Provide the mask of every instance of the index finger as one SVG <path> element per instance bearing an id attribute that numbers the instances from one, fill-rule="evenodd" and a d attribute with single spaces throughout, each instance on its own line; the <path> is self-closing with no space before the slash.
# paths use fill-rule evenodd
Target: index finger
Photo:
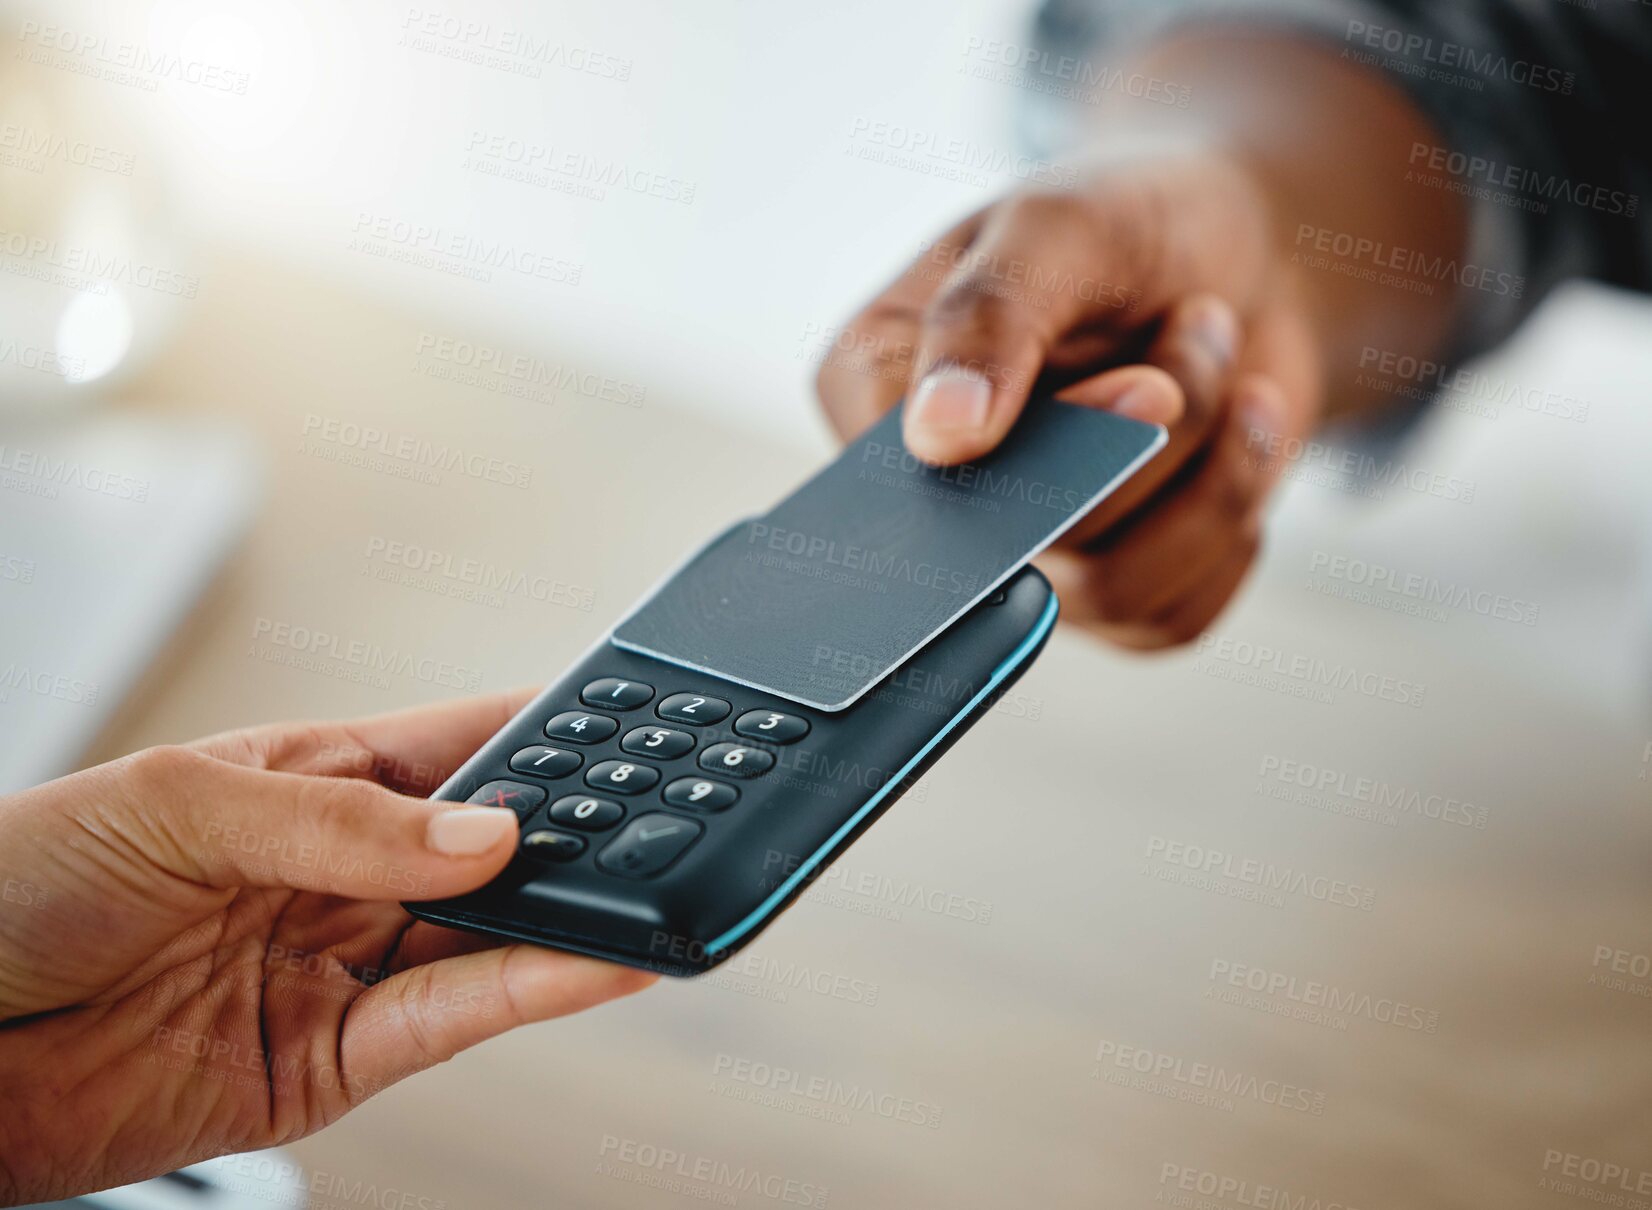
<path id="1" fill-rule="evenodd" d="M 968 250 L 986 215 L 982 210 L 960 222 L 927 247 L 890 284 L 840 329 L 832 331 L 816 377 L 817 394 L 837 436 L 844 441 L 858 435 L 899 402 L 905 393 L 924 309 L 946 280 L 958 258 Z"/>
<path id="2" fill-rule="evenodd" d="M 521 687 L 505 692 L 432 704 L 348 721 L 275 723 L 211 736 L 189 745 L 223 760 L 259 768 L 327 776 L 364 777 L 404 794 L 427 796 L 541 691 L 536 687 Z"/>

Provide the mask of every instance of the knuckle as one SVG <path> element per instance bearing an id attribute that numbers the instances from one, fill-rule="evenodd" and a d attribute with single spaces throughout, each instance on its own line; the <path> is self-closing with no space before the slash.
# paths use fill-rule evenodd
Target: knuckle
<path id="1" fill-rule="evenodd" d="M 383 810 L 393 793 L 373 783 L 355 778 L 317 776 L 307 778 L 301 789 L 299 807 L 302 814 L 316 823 L 325 831 L 348 826 Z"/>
<path id="2" fill-rule="evenodd" d="M 436 1019 L 438 1013 L 434 1006 L 437 998 L 432 966 L 426 964 L 409 972 L 398 999 L 398 1013 L 405 1028 L 405 1036 L 420 1068 L 427 1068 L 447 1061 L 451 1056 L 451 1048 L 447 1045 Z"/>
<path id="3" fill-rule="evenodd" d="M 935 297 L 925 315 L 925 361 L 930 364 L 948 362 L 975 371 L 1004 389 L 1022 386 L 1041 360 L 1042 344 L 1035 321 L 1016 303 L 994 295 L 974 292 L 965 284 L 955 284 Z"/>
<path id="4" fill-rule="evenodd" d="M 1008 308 L 1004 299 L 985 288 L 981 270 L 971 270 L 952 279 L 934 296 L 926 307 L 924 317 L 926 326 L 933 328 L 960 329 L 978 332 L 989 332 L 1003 326 Z"/>
<path id="5" fill-rule="evenodd" d="M 175 789 L 178 785 L 191 779 L 211 765 L 212 758 L 201 752 L 179 745 L 162 745 L 140 751 L 125 759 L 129 771 L 145 789 L 158 790 Z"/>
<path id="6" fill-rule="evenodd" d="M 1030 188 L 1016 191 L 1002 203 L 1000 213 L 1005 224 L 1014 227 L 1036 228 L 1047 232 L 1050 228 L 1075 230 L 1087 227 L 1092 220 L 1091 208 L 1082 198 L 1070 192 L 1045 188 Z"/>

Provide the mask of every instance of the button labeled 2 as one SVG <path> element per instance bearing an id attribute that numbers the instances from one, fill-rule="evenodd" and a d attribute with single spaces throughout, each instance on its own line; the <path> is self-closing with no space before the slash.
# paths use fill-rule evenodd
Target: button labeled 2
<path id="1" fill-rule="evenodd" d="M 659 812 L 636 817 L 597 857 L 597 865 L 605 871 L 625 877 L 642 878 L 658 873 L 679 857 L 703 833 L 703 826 L 695 821 Z"/>
<path id="2" fill-rule="evenodd" d="M 687 693 L 676 693 L 666 698 L 657 708 L 656 713 L 663 719 L 693 725 L 709 725 L 720 721 L 730 713 L 732 708 L 729 702 L 717 698 Z"/>

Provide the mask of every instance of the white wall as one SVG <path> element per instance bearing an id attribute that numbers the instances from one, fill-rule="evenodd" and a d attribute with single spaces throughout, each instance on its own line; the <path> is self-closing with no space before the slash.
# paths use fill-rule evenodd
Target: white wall
<path id="1" fill-rule="evenodd" d="M 232 5 L 203 0 L 155 0 L 126 4 L 56 0 L 49 6 L 13 6 L 13 18 L 103 39 L 111 55 L 124 43 L 245 74 L 245 94 L 160 77 L 155 89 L 107 84 L 108 104 L 130 108 L 160 133 L 184 225 L 199 233 L 227 234 L 360 280 L 525 350 L 580 354 L 595 364 L 734 419 L 800 438 L 816 430 L 802 335 L 840 321 L 942 226 L 1015 182 L 1000 172 L 979 181 L 943 180 L 932 171 L 944 158 L 919 154 L 928 171 L 862 161 L 849 155 L 855 122 L 886 123 L 979 148 L 1010 148 L 1015 89 L 961 73 L 970 37 L 1021 37 L 1030 6 L 1019 0 L 932 0 L 894 5 L 857 0 L 837 4 L 484 2 L 339 4 L 323 0 L 278 0 Z M 581 267 L 577 287 L 500 273 L 485 285 L 350 250 L 361 216 L 492 239 Z M 686 204 L 609 187 L 602 201 L 482 174 L 464 166 L 474 136 L 539 144 L 659 179 Z M 513 70 L 454 58 L 503 41 L 513 30 L 595 63 L 590 71 L 507 52 L 493 55 Z"/>

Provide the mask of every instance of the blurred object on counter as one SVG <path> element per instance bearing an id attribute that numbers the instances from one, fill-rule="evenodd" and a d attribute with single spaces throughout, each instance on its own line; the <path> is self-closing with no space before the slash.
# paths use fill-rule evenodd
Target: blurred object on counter
<path id="1" fill-rule="evenodd" d="M 6 520 L 0 543 L 0 792 L 16 790 L 68 773 L 202 593 L 244 533 L 262 496 L 264 473 L 261 452 L 236 429 L 199 423 L 102 417 L 81 419 L 73 426 L 13 425 L 0 435 L 0 504 Z"/>

